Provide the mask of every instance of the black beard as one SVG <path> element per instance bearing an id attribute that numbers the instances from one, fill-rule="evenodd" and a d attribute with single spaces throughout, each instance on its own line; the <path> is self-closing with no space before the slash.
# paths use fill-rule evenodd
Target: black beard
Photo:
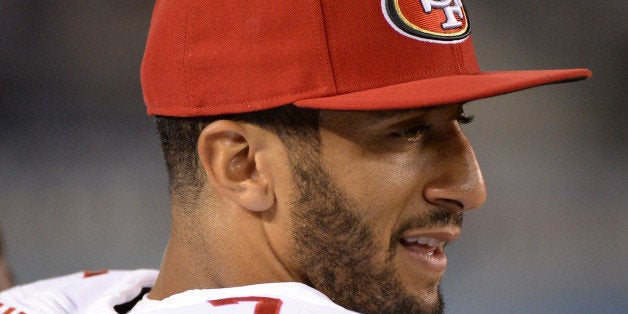
<path id="1" fill-rule="evenodd" d="M 299 268 L 308 284 L 326 295 L 334 302 L 348 309 L 365 313 L 443 313 L 444 304 L 440 288 L 435 288 L 438 298 L 430 304 L 406 292 L 398 278 L 391 262 L 396 253 L 399 237 L 404 230 L 397 230 L 391 239 L 386 262 L 381 264 L 374 259 L 378 252 L 373 233 L 364 220 L 351 209 L 359 207 L 344 195 L 318 163 L 311 156 L 300 159 L 299 163 L 291 165 L 297 191 L 294 196 L 292 216 L 294 228 L 293 233 L 294 243 L 293 254 Z M 409 228 L 434 223 L 435 215 L 425 219 L 416 219 Z"/>

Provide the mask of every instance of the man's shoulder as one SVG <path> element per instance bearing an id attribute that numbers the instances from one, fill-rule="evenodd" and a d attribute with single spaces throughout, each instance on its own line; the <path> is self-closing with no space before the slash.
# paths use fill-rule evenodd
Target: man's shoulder
<path id="1" fill-rule="evenodd" d="M 0 293 L 0 313 L 8 311 L 14 314 L 53 313 L 116 313 L 114 306 L 126 303 L 143 294 L 143 289 L 152 287 L 158 274 L 157 270 L 142 270 L 126 271 L 114 270 L 104 271 L 86 271 L 60 277 L 38 281 L 30 284 L 18 286 Z M 132 308 L 131 313 L 241 313 L 253 314 L 264 313 L 308 313 L 325 314 L 354 313 L 336 304 L 320 292 L 304 284 L 293 282 L 284 282 L 280 283 L 269 283 L 230 288 L 189 290 L 169 297 L 161 301 L 156 301 L 145 298 Z"/>
<path id="2" fill-rule="evenodd" d="M 158 273 L 156 270 L 131 270 L 133 271 L 118 270 L 85 271 L 59 277 L 39 281 L 24 285 L 20 285 L 0 293 L 0 312 L 12 310 L 11 312 L 17 314 L 21 312 L 28 313 L 68 313 L 87 312 L 91 308 L 103 302 L 117 304 L 116 302 L 123 303 L 134 296 L 140 293 L 143 287 L 152 287 Z"/>
<path id="3" fill-rule="evenodd" d="M 280 283 L 269 283 L 229 288 L 189 290 L 172 296 L 160 301 L 149 300 L 145 298 L 137 304 L 131 313 L 149 313 L 153 314 L 180 313 L 244 313 L 248 314 L 269 313 L 305 313 L 328 314 L 355 313 L 336 304 L 320 292 L 304 284 L 293 282 L 282 282 Z"/>

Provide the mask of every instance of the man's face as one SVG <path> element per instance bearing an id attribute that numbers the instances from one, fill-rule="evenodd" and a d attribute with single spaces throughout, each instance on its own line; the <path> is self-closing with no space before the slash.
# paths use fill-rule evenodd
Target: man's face
<path id="1" fill-rule="evenodd" d="M 460 128 L 461 106 L 453 105 L 429 109 L 394 112 L 333 112 L 325 111 L 321 113 L 321 154 L 306 154 L 291 162 L 293 180 L 295 187 L 292 215 L 293 246 L 291 256 L 297 272 L 305 282 L 329 296 L 333 301 L 350 309 L 368 313 L 441 312 L 443 305 L 439 285 L 447 263 L 443 249 L 445 244 L 456 239 L 460 233 L 463 212 L 481 205 L 485 198 L 485 187 L 474 155 Z"/>

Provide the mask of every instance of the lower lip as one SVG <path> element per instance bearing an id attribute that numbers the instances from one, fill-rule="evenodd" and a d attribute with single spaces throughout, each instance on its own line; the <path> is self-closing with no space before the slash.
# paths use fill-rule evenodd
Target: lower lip
<path id="1" fill-rule="evenodd" d="M 433 250 L 428 250 L 418 247 L 416 247 L 401 245 L 404 251 L 408 253 L 413 262 L 418 263 L 428 270 L 436 272 L 444 272 L 447 266 L 447 259 L 445 253 L 439 248 Z M 433 255 L 428 253 L 433 252 Z"/>

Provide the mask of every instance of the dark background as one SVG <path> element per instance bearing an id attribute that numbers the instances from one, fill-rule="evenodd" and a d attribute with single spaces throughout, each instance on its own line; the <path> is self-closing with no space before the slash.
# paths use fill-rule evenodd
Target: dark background
<path id="1" fill-rule="evenodd" d="M 463 236 L 449 248 L 450 265 L 443 284 L 450 313 L 558 313 L 623 312 L 628 306 L 628 218 L 626 108 L 626 57 L 628 33 L 627 1 L 527 1 L 465 0 L 470 16 L 478 57 L 484 70 L 586 67 L 592 69 L 595 77 L 585 82 L 549 86 L 471 103 L 467 107 L 477 120 L 466 128 L 485 173 L 489 197 L 484 207 L 467 215 Z M 154 1 L 3 1 L 0 5 L 0 221 L 9 259 L 19 284 L 87 269 L 114 268 L 158 268 L 167 237 L 169 221 L 166 176 L 151 118 L 145 115 L 138 73 Z"/>

